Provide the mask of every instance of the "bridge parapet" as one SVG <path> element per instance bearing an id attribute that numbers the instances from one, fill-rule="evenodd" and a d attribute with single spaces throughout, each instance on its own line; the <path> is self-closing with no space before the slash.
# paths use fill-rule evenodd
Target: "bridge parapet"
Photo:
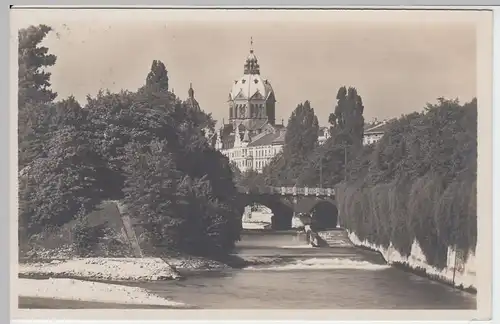
<path id="1" fill-rule="evenodd" d="M 251 188 L 239 187 L 237 188 L 241 193 L 252 194 L 261 194 L 263 195 L 268 194 L 272 195 L 301 196 L 334 196 L 336 191 L 332 188 L 320 188 L 298 187 L 283 187 L 261 186 L 256 186 Z"/>

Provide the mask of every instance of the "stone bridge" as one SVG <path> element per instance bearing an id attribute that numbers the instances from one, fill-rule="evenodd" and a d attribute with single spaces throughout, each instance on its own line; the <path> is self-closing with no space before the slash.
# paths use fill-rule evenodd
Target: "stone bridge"
<path id="1" fill-rule="evenodd" d="M 242 207 L 258 204 L 263 205 L 271 209 L 273 213 L 272 224 L 272 229 L 290 229 L 292 224 L 292 219 L 294 215 L 301 213 L 311 213 L 314 221 L 318 229 L 335 228 L 338 224 L 338 213 L 335 198 L 335 190 L 331 188 L 284 187 L 259 186 L 255 186 L 250 188 L 238 187 Z"/>

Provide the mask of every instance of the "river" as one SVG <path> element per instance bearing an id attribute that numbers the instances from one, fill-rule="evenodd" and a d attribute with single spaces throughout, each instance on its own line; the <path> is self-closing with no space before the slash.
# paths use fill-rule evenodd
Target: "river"
<path id="1" fill-rule="evenodd" d="M 185 281 L 144 283 L 139 285 L 161 296 L 202 308 L 211 309 L 289 309 L 297 308 L 308 309 L 476 309 L 476 296 L 439 283 L 387 266 L 378 254 L 343 244 L 329 248 L 309 248 L 289 233 L 257 233 L 255 234 L 244 234 L 234 254 L 244 257 L 279 257 L 287 262 L 283 264 L 275 264 L 228 271 L 191 273 Z"/>

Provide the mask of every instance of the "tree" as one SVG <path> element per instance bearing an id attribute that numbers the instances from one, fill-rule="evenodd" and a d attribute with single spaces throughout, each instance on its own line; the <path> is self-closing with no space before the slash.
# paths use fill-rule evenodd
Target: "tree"
<path id="1" fill-rule="evenodd" d="M 43 146 L 46 140 L 46 135 L 50 123 L 51 103 L 56 98 L 57 94 L 50 89 L 50 78 L 51 74 L 43 69 L 54 65 L 56 61 L 56 56 L 52 54 L 48 54 L 48 48 L 39 45 L 51 30 L 47 25 L 32 26 L 18 31 L 18 121 L 18 153 L 19 157 L 18 161 L 20 169 L 24 167 L 35 158 L 44 154 L 44 150 Z"/>
<path id="2" fill-rule="evenodd" d="M 51 133 L 50 139 L 46 146 L 47 150 L 47 157 L 38 158 L 29 164 L 22 172 L 20 176 L 20 219 L 28 234 L 32 234 L 42 231 L 45 227 L 59 226 L 79 217 L 83 216 L 92 211 L 101 199 L 101 191 L 98 185 L 96 168 L 99 164 L 99 158 L 92 152 L 86 132 L 67 125 L 56 131 Z"/>
<path id="3" fill-rule="evenodd" d="M 124 163 L 127 171 L 125 190 L 127 203 L 132 211 L 148 229 L 155 244 L 167 249 L 177 249 L 196 254 L 224 253 L 228 251 L 239 237 L 238 229 L 240 212 L 237 200 L 237 193 L 233 180 L 233 174 L 228 159 L 209 145 L 203 131 L 213 123 L 211 117 L 202 111 L 195 112 L 166 90 L 166 71 L 163 63 L 154 61 L 145 86 L 141 88 L 132 101 L 132 108 L 124 125 L 133 125 L 134 129 L 126 130 L 128 141 L 134 144 L 127 149 L 127 156 L 135 152 L 145 152 L 146 160 L 159 161 L 154 166 L 143 161 L 144 165 L 137 164 L 130 170 L 130 162 Z M 162 202 L 144 201 L 154 188 L 156 197 L 164 197 Z M 169 192 L 164 186 L 166 179 L 173 179 L 167 187 L 175 191 Z M 149 216 L 148 208 L 153 208 L 155 216 Z M 122 109 L 119 116 L 126 116 Z M 126 161 L 136 161 L 127 157 Z M 151 147 L 162 147 L 155 150 Z M 165 174 L 163 170 L 171 170 Z"/>
<path id="4" fill-rule="evenodd" d="M 461 250 L 467 257 L 469 251 L 474 251 L 477 238 L 477 207 L 476 197 L 477 173 L 477 103 L 475 99 L 463 105 L 456 100 L 438 98 L 437 103 L 427 105 L 422 113 L 412 113 L 390 121 L 385 134 L 377 144 L 366 146 L 359 150 L 349 163 L 350 176 L 348 182 L 337 186 L 336 197 L 339 204 L 339 212 L 345 226 L 362 240 L 388 247 L 390 243 L 403 255 L 409 255 L 414 239 L 418 242 L 429 264 L 441 268 L 447 265 L 447 253 L 449 247 Z"/>
<path id="5" fill-rule="evenodd" d="M 154 60 L 152 64 L 151 69 L 147 76 L 146 81 L 146 86 L 151 87 L 155 87 L 157 91 L 168 91 L 168 81 L 169 83 L 168 73 L 164 63 L 158 60 Z"/>
<path id="6" fill-rule="evenodd" d="M 309 153 L 313 151 L 317 143 L 319 127 L 317 116 L 315 115 L 314 110 L 310 105 L 309 101 L 307 101 L 298 105 L 289 118 L 286 130 L 285 141 L 283 151 L 287 159 L 292 159 L 291 163 L 302 161 Z"/>
<path id="7" fill-rule="evenodd" d="M 350 86 L 347 90 L 345 86 L 339 89 L 337 96 L 337 104 L 333 113 L 329 117 L 329 121 L 332 125 L 331 132 L 336 139 L 337 143 L 342 143 L 346 145 L 353 145 L 359 148 L 362 144 L 364 125 L 363 113 L 364 109 L 361 96 L 359 96 L 356 89 Z"/>
<path id="8" fill-rule="evenodd" d="M 139 221 L 149 234 L 150 242 L 153 246 L 167 246 L 171 248 L 175 248 L 180 236 L 179 229 L 184 221 L 182 215 L 176 213 L 177 204 L 179 198 L 177 194 L 178 188 L 178 182 L 182 175 L 175 167 L 175 158 L 169 149 L 166 141 L 155 140 L 146 146 L 136 142 L 129 143 L 126 148 L 126 161 L 125 166 L 126 178 L 123 190 L 125 195 L 124 201 L 134 219 Z"/>
<path id="9" fill-rule="evenodd" d="M 53 28 L 45 25 L 38 25 L 18 30 L 18 38 L 19 42 L 18 47 L 18 103 L 20 108 L 24 106 L 26 102 L 37 103 L 47 103 L 53 101 L 58 94 L 50 90 L 50 78 L 51 74 L 43 69 L 54 65 L 56 61 L 56 56 L 52 54 L 48 54 L 48 48 L 39 45 Z"/>
<path id="10" fill-rule="evenodd" d="M 277 155 L 263 171 L 266 184 L 281 185 L 295 185 L 298 177 L 302 174 L 303 164 L 314 150 L 317 144 L 319 126 L 317 117 L 314 112 L 314 110 L 310 105 L 309 101 L 306 101 L 298 105 L 289 118 L 286 130 L 285 141 L 282 153 Z"/>
<path id="11" fill-rule="evenodd" d="M 107 199 L 122 200 L 133 217 L 144 226 L 153 245 L 163 250 L 176 249 L 191 253 L 204 254 L 226 254 L 239 237 L 241 212 L 233 179 L 233 174 L 227 158 L 210 147 L 202 130 L 213 122 L 210 116 L 201 111 L 195 114 L 169 90 L 167 72 L 163 63 L 154 60 L 145 85 L 136 92 L 123 91 L 114 93 L 100 91 L 95 98 L 88 96 L 86 105 L 83 109 L 73 97 L 54 103 L 36 104 L 48 107 L 41 114 L 33 107 L 34 116 L 38 118 L 32 138 L 40 143 L 40 148 L 27 159 L 20 177 L 20 223 L 24 233 L 31 235 L 53 226 L 57 227 L 74 219 L 85 223 L 85 217 L 100 202 Z"/>

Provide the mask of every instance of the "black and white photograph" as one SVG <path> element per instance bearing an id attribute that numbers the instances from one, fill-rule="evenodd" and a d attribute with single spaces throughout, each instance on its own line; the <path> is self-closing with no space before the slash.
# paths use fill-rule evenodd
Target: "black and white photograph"
<path id="1" fill-rule="evenodd" d="M 300 310 L 362 311 L 469 311 L 464 319 L 477 318 L 479 308 L 491 312 L 491 156 L 490 138 L 491 108 L 491 71 L 491 12 L 467 10 L 291 10 L 192 8 L 11 8 L 12 72 L 12 110 L 17 118 L 17 215 L 12 215 L 17 238 L 14 272 L 15 305 L 23 314 L 62 309 L 82 314 L 86 311 L 175 310 L 179 313 L 200 310 Z"/>

